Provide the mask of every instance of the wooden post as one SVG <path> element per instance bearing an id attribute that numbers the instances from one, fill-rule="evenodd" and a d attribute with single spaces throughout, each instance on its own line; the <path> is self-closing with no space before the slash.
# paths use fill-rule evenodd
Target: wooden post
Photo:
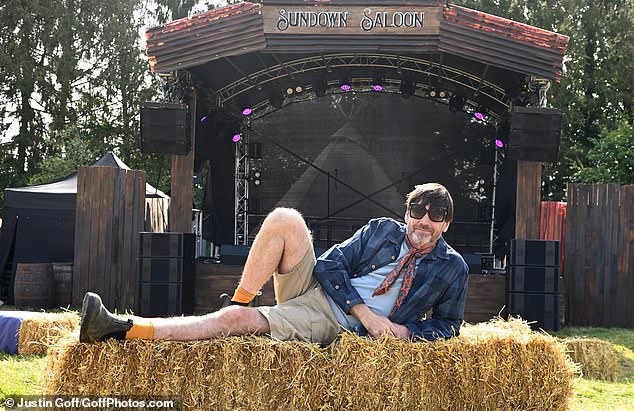
<path id="1" fill-rule="evenodd" d="M 541 187 L 541 162 L 518 161 L 517 166 L 516 214 L 515 239 L 539 239 L 540 213 Z"/>
<path id="2" fill-rule="evenodd" d="M 195 141 L 196 111 L 196 89 L 193 89 L 190 105 L 191 119 L 191 151 L 186 155 L 172 155 L 171 170 L 171 194 L 169 220 L 169 231 L 174 232 L 192 232 L 193 179 L 194 163 Z"/>

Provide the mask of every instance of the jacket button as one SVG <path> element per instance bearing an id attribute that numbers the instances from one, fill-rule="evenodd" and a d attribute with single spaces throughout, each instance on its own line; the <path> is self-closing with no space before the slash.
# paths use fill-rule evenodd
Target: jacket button
<path id="1" fill-rule="evenodd" d="M 339 285 L 335 285 L 334 287 L 337 291 L 340 287 Z"/>
<path id="2" fill-rule="evenodd" d="M 395 256 L 391 256 L 391 259 L 394 260 L 395 260 L 396 257 Z"/>
<path id="3" fill-rule="evenodd" d="M 375 267 L 377 266 L 373 264 L 371 267 L 373 269 L 377 268 Z"/>
<path id="4" fill-rule="evenodd" d="M 350 304 L 350 300 L 346 300 L 346 304 L 349 305 Z"/>

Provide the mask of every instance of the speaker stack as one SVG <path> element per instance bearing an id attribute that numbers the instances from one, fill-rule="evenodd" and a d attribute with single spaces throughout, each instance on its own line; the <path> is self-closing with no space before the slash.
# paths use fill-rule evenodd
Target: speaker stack
<path id="1" fill-rule="evenodd" d="M 194 269 L 196 236 L 192 233 L 184 233 L 174 232 L 162 233 L 140 232 L 140 251 L 139 256 L 140 272 L 139 291 L 140 295 L 138 311 L 140 316 L 155 317 L 177 316 L 184 314 L 192 314 L 194 306 Z"/>
<path id="2" fill-rule="evenodd" d="M 510 245 L 510 267 L 508 279 L 508 299 L 509 315 L 518 316 L 529 322 L 534 322 L 531 326 L 537 329 L 555 331 L 559 330 L 559 282 L 560 264 L 559 241 L 541 240 L 513 240 Z"/>
<path id="3" fill-rule="evenodd" d="M 557 162 L 560 142 L 562 116 L 560 111 L 552 108 L 534 107 L 513 107 L 511 114 L 511 120 L 509 140 L 509 158 L 513 160 L 517 160 L 543 162 L 548 162 L 552 163 Z"/>
<path id="4" fill-rule="evenodd" d="M 187 155 L 191 150 L 191 134 L 189 114 L 186 105 L 174 103 L 144 102 L 141 106 L 141 152 L 148 153 Z"/>

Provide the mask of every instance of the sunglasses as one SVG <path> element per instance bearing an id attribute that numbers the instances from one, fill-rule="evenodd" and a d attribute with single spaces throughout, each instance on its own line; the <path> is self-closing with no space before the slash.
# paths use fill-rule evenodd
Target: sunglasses
<path id="1" fill-rule="evenodd" d="M 441 207 L 431 207 L 430 206 L 428 210 L 423 204 L 410 204 L 409 213 L 410 217 L 416 219 L 421 219 L 427 214 L 430 220 L 434 222 L 443 222 L 447 214 L 446 209 Z"/>

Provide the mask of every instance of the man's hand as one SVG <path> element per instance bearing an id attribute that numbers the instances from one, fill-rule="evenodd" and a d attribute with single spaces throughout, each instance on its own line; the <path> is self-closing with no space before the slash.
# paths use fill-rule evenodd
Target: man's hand
<path id="1" fill-rule="evenodd" d="M 367 331 L 369 336 L 376 339 L 380 338 L 384 333 L 400 339 L 409 339 L 410 335 L 410 332 L 408 328 L 402 325 L 394 323 L 385 317 L 374 313 L 366 304 L 357 304 L 350 309 L 353 316 L 355 316 L 360 321 Z"/>

